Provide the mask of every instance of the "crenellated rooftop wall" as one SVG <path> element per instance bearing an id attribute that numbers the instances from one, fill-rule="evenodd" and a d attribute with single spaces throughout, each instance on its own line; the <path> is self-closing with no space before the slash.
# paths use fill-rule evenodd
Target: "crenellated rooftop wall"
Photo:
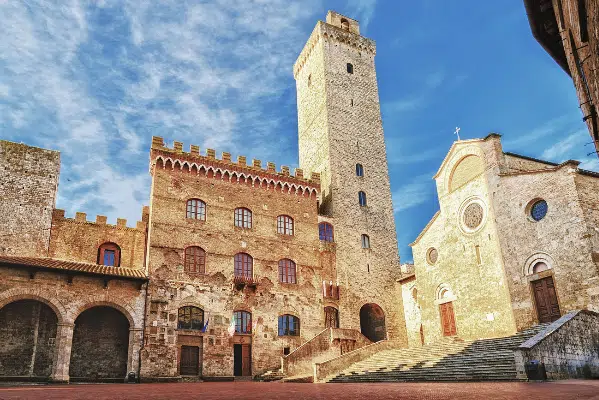
<path id="1" fill-rule="evenodd" d="M 249 166 L 245 156 L 238 156 L 237 162 L 233 162 L 230 153 L 224 151 L 220 159 L 216 157 L 215 149 L 206 149 L 206 155 L 201 155 L 199 146 L 191 144 L 188 152 L 183 151 L 183 143 L 175 140 L 173 148 L 165 147 L 164 138 L 153 136 L 150 156 L 151 170 L 156 167 L 184 169 L 195 172 L 215 175 L 220 172 L 221 176 L 229 175 L 229 179 L 243 178 L 260 184 L 264 182 L 282 186 L 286 185 L 290 188 L 294 188 L 312 194 L 320 191 L 320 174 L 314 172 L 308 177 L 304 177 L 302 168 L 295 168 L 293 175 L 288 166 L 281 166 L 280 172 L 277 172 L 275 163 L 266 162 L 266 169 L 262 168 L 262 160 L 253 159 Z"/>

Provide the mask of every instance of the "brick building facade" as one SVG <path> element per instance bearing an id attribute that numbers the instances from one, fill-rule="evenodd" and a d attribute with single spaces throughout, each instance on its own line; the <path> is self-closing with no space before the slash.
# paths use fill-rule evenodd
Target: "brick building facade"
<path id="1" fill-rule="evenodd" d="M 599 151 L 599 118 L 598 114 L 599 100 L 599 0 L 524 0 L 532 32 L 535 38 L 554 59 L 571 77 L 575 86 L 581 110 L 596 150 Z"/>
<path id="2" fill-rule="evenodd" d="M 499 135 L 491 134 L 484 139 L 465 140 L 454 143 L 435 177 L 439 199 L 440 210 L 412 244 L 415 264 L 416 281 L 412 282 L 413 298 L 404 294 L 405 308 L 412 310 L 411 320 L 419 321 L 424 343 L 431 343 L 445 336 L 457 336 L 467 339 L 507 336 L 540 323 L 554 321 L 571 310 L 586 309 L 599 312 L 599 221 L 596 209 L 599 174 L 580 169 L 576 160 L 555 164 L 503 151 Z M 413 321 L 409 336 L 411 344 L 418 342 L 418 324 Z M 404 282 L 404 292 L 409 288 Z"/>
<path id="3" fill-rule="evenodd" d="M 298 94 L 300 168 L 293 172 L 254 160 L 249 166 L 244 156 L 233 161 L 227 152 L 218 157 L 212 148 L 203 153 L 194 144 L 184 151 L 180 141 L 166 147 L 163 138 L 153 137 L 150 155 L 152 183 L 149 206 L 143 208 L 141 220 L 132 228 L 122 219 L 110 226 L 103 215 L 91 223 L 83 212 L 67 219 L 63 210 L 55 209 L 60 157 L 57 152 L 0 141 L 0 188 L 7 195 L 0 205 L 0 379 L 52 380 L 57 381 L 122 380 L 131 371 L 143 380 L 217 379 L 257 375 L 281 366 L 281 358 L 328 328 L 345 328 L 363 333 L 345 335 L 343 349 L 352 349 L 351 341 L 367 342 L 391 339 L 404 346 L 407 342 L 401 294 L 396 291 L 399 261 L 374 62 L 375 42 L 360 36 L 358 22 L 329 11 L 326 22 L 318 23 L 294 68 Z"/>

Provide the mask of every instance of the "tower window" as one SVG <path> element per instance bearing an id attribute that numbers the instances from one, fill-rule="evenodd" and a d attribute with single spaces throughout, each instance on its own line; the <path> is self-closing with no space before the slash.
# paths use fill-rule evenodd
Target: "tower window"
<path id="1" fill-rule="evenodd" d="M 190 246 L 185 249 L 184 256 L 184 272 L 192 274 L 205 274 L 205 263 L 206 259 L 205 252 L 202 248 L 195 246 Z"/>
<path id="2" fill-rule="evenodd" d="M 349 74 L 353 74 L 354 73 L 354 69 L 353 64 L 349 63 L 347 63 L 347 71 Z"/>
<path id="3" fill-rule="evenodd" d="M 103 243 L 98 249 L 98 264 L 107 266 L 120 267 L 120 247 L 114 243 Z"/>
<path id="4" fill-rule="evenodd" d="M 308 77 L 307 82 L 308 87 L 310 87 L 312 82 L 311 81 L 311 73 Z"/>
<path id="5" fill-rule="evenodd" d="M 357 165 L 356 163 L 356 176 L 361 177 L 365 176 L 364 175 L 364 172 L 362 164 L 358 163 Z"/>
<path id="6" fill-rule="evenodd" d="M 367 205 L 366 195 L 365 192 L 361 191 L 358 193 L 359 197 L 359 205 L 362 206 L 362 207 Z"/>
<path id="7" fill-rule="evenodd" d="M 191 306 L 186 306 L 178 309 L 178 323 L 177 325 L 178 329 L 198 330 L 202 330 L 204 327 L 204 313 L 202 309 L 197 307 Z"/>
<path id="8" fill-rule="evenodd" d="M 579 20 L 580 38 L 582 42 L 588 42 L 588 30 L 587 13 L 586 6 L 587 8 L 586 0 L 578 0 L 578 12 Z"/>
<path id="9" fill-rule="evenodd" d="M 281 215 L 277 217 L 277 232 L 280 234 L 289 235 L 293 235 L 294 233 L 294 222 L 292 218 L 288 216 L 284 215 Z"/>
<path id="10" fill-rule="evenodd" d="M 285 314 L 278 317 L 278 336 L 299 336 L 300 330 L 300 321 L 298 317 L 289 314 Z"/>
<path id="11" fill-rule="evenodd" d="M 341 19 L 341 28 L 346 31 L 349 31 L 350 25 L 349 27 L 349 22 L 345 19 Z"/>
<path id="12" fill-rule="evenodd" d="M 196 199 L 187 199 L 187 205 L 186 218 L 190 219 L 205 220 L 206 218 L 206 204 L 202 200 Z"/>
<path id="13" fill-rule="evenodd" d="M 367 249 L 371 248 L 370 247 L 370 243 L 369 236 L 365 234 L 362 234 L 361 238 L 362 248 Z"/>
<path id="14" fill-rule="evenodd" d="M 238 277 L 253 278 L 253 258 L 249 254 L 243 253 L 239 253 L 234 256 L 234 275 Z"/>
<path id="15" fill-rule="evenodd" d="M 235 333 L 248 334 L 252 334 L 252 316 L 250 312 L 244 311 L 235 311 L 233 315 L 235 326 Z"/>
<path id="16" fill-rule="evenodd" d="M 321 241 L 332 242 L 334 241 L 333 230 L 333 226 L 329 223 L 325 222 L 321 222 L 320 224 L 319 222 L 319 238 Z"/>
<path id="17" fill-rule="evenodd" d="M 252 229 L 252 213 L 250 209 L 244 208 L 236 208 L 234 212 L 234 225 L 241 228 Z"/>
<path id="18" fill-rule="evenodd" d="M 296 264 L 291 260 L 287 259 L 283 259 L 279 261 L 279 281 L 282 283 L 290 283 L 294 284 L 298 282 L 296 282 Z"/>

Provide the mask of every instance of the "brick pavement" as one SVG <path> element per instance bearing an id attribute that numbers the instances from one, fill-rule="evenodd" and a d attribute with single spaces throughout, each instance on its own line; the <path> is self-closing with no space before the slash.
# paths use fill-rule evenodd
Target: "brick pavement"
<path id="1" fill-rule="evenodd" d="M 210 383 L 142 384 L 94 384 L 59 386 L 21 386 L 0 388 L 0 400 L 28 399 L 63 400 L 80 399 L 109 400 L 127 399 L 134 400 L 175 399 L 179 400 L 188 399 L 214 400 L 219 399 L 280 399 L 288 398 L 300 400 L 305 399 L 347 400 L 362 399 L 374 400 L 387 399 L 417 400 L 454 399 L 466 400 L 477 399 L 525 399 L 529 400 L 572 399 L 582 400 L 591 399 L 599 399 L 599 380 L 593 381 L 578 380 L 546 383 L 491 382 L 469 383 L 402 383 L 360 384 L 309 384 L 244 382 Z"/>

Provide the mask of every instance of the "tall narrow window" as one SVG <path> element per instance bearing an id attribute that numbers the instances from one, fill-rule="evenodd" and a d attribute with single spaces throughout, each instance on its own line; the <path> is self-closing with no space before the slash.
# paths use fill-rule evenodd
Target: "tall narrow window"
<path id="1" fill-rule="evenodd" d="M 289 216 L 285 215 L 281 215 L 277 217 L 277 232 L 280 234 L 289 235 L 293 235 L 294 233 L 294 223 L 293 219 Z"/>
<path id="2" fill-rule="evenodd" d="M 248 229 L 252 229 L 252 213 L 249 209 L 245 208 L 236 208 L 234 214 L 234 222 L 235 226 Z"/>
<path id="3" fill-rule="evenodd" d="M 97 263 L 102 265 L 109 266 L 120 267 L 120 247 L 114 243 L 103 243 L 98 249 L 98 254 Z"/>
<path id="4" fill-rule="evenodd" d="M 359 205 L 362 206 L 362 207 L 367 205 L 366 194 L 365 192 L 361 191 L 358 193 L 359 197 Z"/>
<path id="5" fill-rule="evenodd" d="M 308 87 L 310 87 L 312 83 L 311 78 L 311 73 L 308 77 L 307 82 Z"/>
<path id="6" fill-rule="evenodd" d="M 333 307 L 328 306 L 324 308 L 325 314 L 325 328 L 339 328 L 339 318 L 338 311 L 337 309 Z"/>
<path id="7" fill-rule="evenodd" d="M 370 247 L 370 243 L 369 236 L 365 234 L 362 234 L 361 238 L 362 248 L 367 249 L 371 248 Z"/>
<path id="8" fill-rule="evenodd" d="M 187 199 L 187 205 L 186 218 L 190 219 L 205 220 L 206 218 L 206 207 L 205 203 L 201 200 L 197 199 Z"/>
<path id="9" fill-rule="evenodd" d="M 248 334 L 252 333 L 252 316 L 250 312 L 244 311 L 235 311 L 234 313 L 235 329 L 235 333 Z"/>
<path id="10" fill-rule="evenodd" d="M 345 19 L 341 19 L 341 28 L 346 31 L 349 31 L 350 25 L 349 27 L 349 22 Z"/>
<path id="11" fill-rule="evenodd" d="M 365 176 L 364 175 L 364 172 L 362 164 L 358 163 L 357 165 L 356 163 L 356 176 L 361 177 Z"/>
<path id="12" fill-rule="evenodd" d="M 282 283 L 291 283 L 296 284 L 296 264 L 291 260 L 287 259 L 283 259 L 279 261 L 279 281 Z"/>
<path id="13" fill-rule="evenodd" d="M 588 30 L 587 11 L 586 6 L 587 8 L 586 0 L 578 0 L 578 12 L 579 22 L 580 36 L 581 42 L 588 42 Z M 576 52 L 576 49 L 572 49 L 572 51 Z"/>
<path id="14" fill-rule="evenodd" d="M 192 274 L 205 274 L 205 252 L 202 248 L 195 246 L 190 246 L 185 249 L 184 260 L 184 272 Z"/>
<path id="15" fill-rule="evenodd" d="M 252 257 L 248 254 L 244 253 L 237 253 L 234 258 L 234 273 L 236 277 L 240 277 L 251 278 L 253 277 L 253 261 Z"/>
<path id="16" fill-rule="evenodd" d="M 354 73 L 354 69 L 353 64 L 349 63 L 347 63 L 347 71 L 349 74 L 353 74 Z"/>
<path id="17" fill-rule="evenodd" d="M 178 329 L 199 330 L 203 330 L 204 320 L 204 313 L 202 309 L 197 307 L 191 306 L 186 306 L 178 309 Z"/>
<path id="18" fill-rule="evenodd" d="M 333 226 L 329 223 L 325 222 L 321 222 L 320 224 L 319 222 L 319 238 L 321 241 L 332 242 L 334 241 L 333 230 Z"/>
<path id="19" fill-rule="evenodd" d="M 285 314 L 278 317 L 278 336 L 299 336 L 300 332 L 300 319 L 292 315 Z"/>
<path id="20" fill-rule="evenodd" d="M 479 245 L 475 245 L 475 251 L 476 255 L 477 265 L 481 265 L 482 263 L 481 255 L 480 251 L 480 247 Z"/>

